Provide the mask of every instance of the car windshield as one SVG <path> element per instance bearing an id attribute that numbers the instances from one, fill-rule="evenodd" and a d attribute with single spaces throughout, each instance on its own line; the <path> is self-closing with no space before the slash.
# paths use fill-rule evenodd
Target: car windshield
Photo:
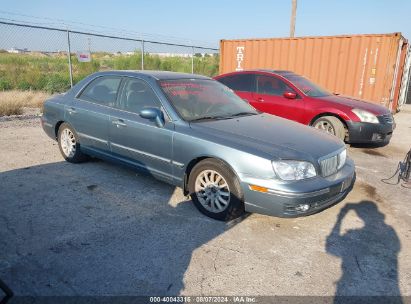
<path id="1" fill-rule="evenodd" d="M 240 98 L 229 88 L 214 80 L 200 79 L 179 79 L 177 80 L 166 80 L 160 81 L 160 86 L 174 107 L 185 121 L 197 121 L 219 119 L 227 119 L 240 116 L 255 115 L 259 113 L 245 101 Z"/>
<path id="2" fill-rule="evenodd" d="M 323 89 L 306 78 L 298 75 L 285 75 L 284 77 L 290 81 L 299 89 L 306 95 L 312 97 L 321 97 L 333 95 L 324 89 Z"/>

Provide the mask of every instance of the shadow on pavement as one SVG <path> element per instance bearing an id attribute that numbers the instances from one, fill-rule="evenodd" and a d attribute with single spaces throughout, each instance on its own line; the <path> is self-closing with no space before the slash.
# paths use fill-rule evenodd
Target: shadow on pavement
<path id="1" fill-rule="evenodd" d="M 35 296 L 110 295 L 178 295 L 184 288 L 184 275 L 192 258 L 193 251 L 220 235 L 233 226 L 207 218 L 196 210 L 191 201 L 185 200 L 180 190 L 147 176 L 138 175 L 133 171 L 102 162 L 92 162 L 76 165 L 63 162 L 58 162 L 0 173 L 0 276 L 17 295 Z"/>
<path id="2" fill-rule="evenodd" d="M 398 282 L 398 254 L 401 247 L 399 239 L 394 229 L 384 221 L 385 217 L 378 209 L 376 203 L 369 201 L 362 201 L 358 203 L 349 203 L 343 207 L 338 215 L 337 220 L 330 235 L 327 237 L 326 248 L 327 252 L 342 259 L 342 275 L 337 283 L 335 303 L 360 303 L 377 301 L 387 303 L 402 303 L 401 295 Z M 351 229 L 342 234 L 341 227 L 344 218 L 350 210 L 355 211 L 356 215 L 363 221 L 364 227 L 357 229 Z M 349 296 L 381 296 L 384 298 L 352 298 Z"/>
<path id="3" fill-rule="evenodd" d="M 349 145 L 353 148 L 378 148 L 387 146 L 389 143 L 389 141 L 383 141 L 385 142 L 375 143 L 355 143 Z"/>

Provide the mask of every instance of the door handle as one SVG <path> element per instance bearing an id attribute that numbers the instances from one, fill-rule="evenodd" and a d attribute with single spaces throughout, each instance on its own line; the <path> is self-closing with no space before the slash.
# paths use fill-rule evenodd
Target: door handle
<path id="1" fill-rule="evenodd" d="M 264 102 L 264 99 L 260 97 L 256 99 L 258 100 L 256 101 L 260 102 Z"/>
<path id="2" fill-rule="evenodd" d="M 124 122 L 122 119 L 117 119 L 119 120 L 112 120 L 112 124 L 116 125 L 118 127 L 124 127 L 128 125 L 125 123 Z"/>
<path id="3" fill-rule="evenodd" d="M 78 112 L 74 109 L 76 108 L 71 107 L 67 109 L 68 113 L 71 115 L 76 113 Z"/>

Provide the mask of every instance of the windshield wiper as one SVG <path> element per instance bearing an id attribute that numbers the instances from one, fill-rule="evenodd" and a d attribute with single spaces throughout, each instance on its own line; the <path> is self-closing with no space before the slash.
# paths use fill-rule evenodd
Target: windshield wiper
<path id="1" fill-rule="evenodd" d="M 252 115 L 256 115 L 259 113 L 249 112 L 240 112 L 238 113 L 225 116 L 221 115 L 217 116 L 205 116 L 193 119 L 190 120 L 190 122 L 206 120 L 216 120 L 231 119 L 235 117 L 241 116 Z"/>
<path id="2" fill-rule="evenodd" d="M 192 122 L 206 120 L 213 120 L 226 119 L 230 117 L 222 116 L 204 116 L 202 117 L 201 117 L 189 120 L 189 122 Z"/>
<path id="3" fill-rule="evenodd" d="M 252 115 L 256 115 L 259 113 L 251 112 L 241 112 L 231 115 L 231 117 L 244 116 Z"/>

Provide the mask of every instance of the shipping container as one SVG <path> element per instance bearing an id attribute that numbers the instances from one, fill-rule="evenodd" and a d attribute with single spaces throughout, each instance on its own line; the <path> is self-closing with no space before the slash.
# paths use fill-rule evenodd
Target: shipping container
<path id="1" fill-rule="evenodd" d="M 286 38 L 258 39 L 220 40 L 220 74 L 236 71 L 256 69 L 265 69 L 288 70 L 305 76 L 334 93 L 353 97 L 381 104 L 395 112 L 405 103 L 407 96 L 411 62 L 410 47 L 407 40 L 399 33 L 386 34 L 352 35 L 330 36 Z"/>

